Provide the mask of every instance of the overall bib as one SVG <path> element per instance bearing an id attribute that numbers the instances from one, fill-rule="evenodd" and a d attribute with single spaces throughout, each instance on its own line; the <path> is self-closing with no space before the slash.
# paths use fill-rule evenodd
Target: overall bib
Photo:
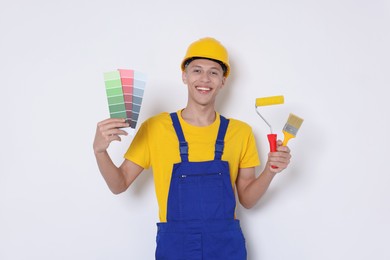
<path id="1" fill-rule="evenodd" d="M 239 221 L 234 218 L 236 203 L 235 197 L 231 182 L 228 162 L 221 160 L 224 147 L 224 139 L 229 121 L 220 115 L 221 121 L 215 146 L 215 160 L 199 162 L 188 162 L 188 144 L 185 139 L 177 114 L 171 113 L 172 120 L 179 142 L 181 162 L 174 164 L 172 173 L 167 205 L 167 223 L 157 223 L 158 230 L 156 240 L 157 244 L 156 255 L 156 260 L 246 260 L 245 240 L 240 227 Z"/>

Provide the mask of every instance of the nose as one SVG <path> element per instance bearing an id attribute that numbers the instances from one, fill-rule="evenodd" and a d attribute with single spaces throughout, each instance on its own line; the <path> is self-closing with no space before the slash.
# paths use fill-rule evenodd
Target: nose
<path id="1" fill-rule="evenodd" d="M 201 75 L 201 81 L 204 82 L 209 82 L 210 80 L 210 76 L 208 72 L 203 72 Z"/>

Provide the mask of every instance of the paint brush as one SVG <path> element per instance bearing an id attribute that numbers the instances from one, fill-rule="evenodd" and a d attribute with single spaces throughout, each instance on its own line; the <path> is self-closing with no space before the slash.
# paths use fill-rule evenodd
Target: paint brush
<path id="1" fill-rule="evenodd" d="M 302 124 L 304 120 L 301 118 L 291 113 L 290 114 L 286 123 L 282 131 L 284 135 L 283 146 L 286 146 L 288 142 L 291 138 L 295 138 L 298 131 Z"/>

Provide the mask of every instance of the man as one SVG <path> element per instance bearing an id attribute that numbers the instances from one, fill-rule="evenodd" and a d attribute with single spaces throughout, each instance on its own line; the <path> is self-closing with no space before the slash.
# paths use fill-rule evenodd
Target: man
<path id="1" fill-rule="evenodd" d="M 237 260 L 246 259 L 245 241 L 238 221 L 235 217 L 236 194 L 244 208 L 252 208 L 266 191 L 275 175 L 287 167 L 291 158 L 289 148 L 278 143 L 277 152 L 269 153 L 267 162 L 262 173 L 256 177 L 255 167 L 260 165 L 253 132 L 246 123 L 233 119 L 226 119 L 215 111 L 215 100 L 220 90 L 225 87 L 226 80 L 230 72 L 228 53 L 220 42 L 212 38 L 202 38 L 189 46 L 185 57 L 181 65 L 183 82 L 188 87 L 188 100 L 185 108 L 174 113 L 162 113 L 150 118 L 143 123 L 125 155 L 125 159 L 120 167 L 115 167 L 106 150 L 111 142 L 120 139 L 120 135 L 127 135 L 119 128 L 128 126 L 124 119 L 106 119 L 98 124 L 94 144 L 94 151 L 100 171 L 112 192 L 116 194 L 124 192 L 144 169 L 152 166 L 161 222 L 158 224 L 156 259 L 210 259 Z"/>

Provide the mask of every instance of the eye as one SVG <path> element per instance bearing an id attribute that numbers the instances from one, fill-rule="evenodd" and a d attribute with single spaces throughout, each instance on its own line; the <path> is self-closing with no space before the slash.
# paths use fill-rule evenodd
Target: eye
<path id="1" fill-rule="evenodd" d="M 218 76 L 220 74 L 219 71 L 215 70 L 213 70 L 209 73 L 214 76 Z"/>
<path id="2" fill-rule="evenodd" d="M 193 68 L 191 71 L 194 73 L 199 73 L 202 71 L 198 68 Z"/>

